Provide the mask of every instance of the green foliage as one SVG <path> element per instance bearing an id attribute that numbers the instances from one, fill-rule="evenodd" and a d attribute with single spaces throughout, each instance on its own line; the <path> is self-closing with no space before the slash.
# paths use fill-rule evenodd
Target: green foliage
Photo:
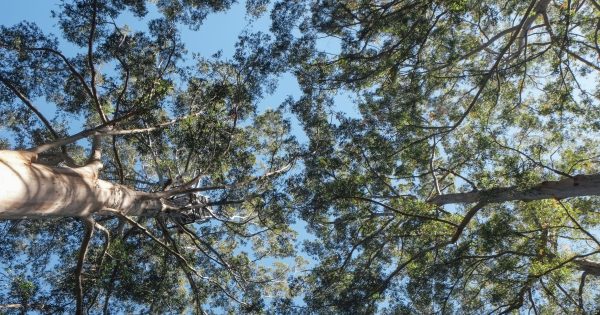
<path id="1" fill-rule="evenodd" d="M 306 251 L 319 263 L 305 280 L 310 293 L 305 298 L 310 308 L 322 313 L 377 312 L 402 313 L 502 313 L 519 312 L 550 313 L 576 309 L 583 313 L 593 311 L 598 306 L 586 299 L 595 293 L 596 277 L 588 276 L 579 300 L 582 269 L 574 262 L 584 256 L 597 261 L 597 245 L 592 238 L 597 228 L 596 196 L 558 202 L 554 200 L 487 204 L 470 218 L 464 216 L 473 205 L 436 207 L 425 203 L 440 194 L 477 192 L 480 201 L 524 191 L 539 191 L 546 183 L 576 174 L 597 174 L 597 135 L 590 116 L 598 107 L 596 79 L 598 67 L 594 36 L 597 7 L 572 2 L 514 1 L 500 3 L 489 1 L 305 1 L 311 8 L 297 28 L 304 38 L 314 39 L 315 51 L 311 57 L 296 63 L 298 79 L 305 95 L 290 106 L 307 134 L 304 174 L 291 184 L 303 218 L 317 238 L 306 243 Z M 340 94 L 350 94 L 358 111 L 350 110 L 334 98 Z M 340 45 L 335 48 L 322 48 L 327 41 Z M 296 6 L 282 1 L 279 8 Z M 463 230 L 456 227 L 466 220 Z M 572 31 L 576 24 L 581 34 Z"/>
<path id="2" fill-rule="evenodd" d="M 598 139 L 600 104 L 598 100 L 598 6 L 595 1 L 354 1 L 245 1 L 249 20 L 261 19 L 270 9 L 271 29 L 240 34 L 232 57 L 189 55 L 179 33 L 182 26 L 198 29 L 209 13 L 227 11 L 236 1 L 65 0 L 53 15 L 62 33 L 57 38 L 29 22 L 0 27 L 0 118 L 3 129 L 20 136 L 0 141 L 0 148 L 29 148 L 66 136 L 73 119 L 89 129 L 107 120 L 126 118 L 114 128 L 147 131 L 107 138 L 102 144 L 104 168 L 99 177 L 147 193 L 178 187 L 198 177 L 198 193 L 164 199 L 171 204 L 196 205 L 194 218 L 174 212 L 137 219 L 138 227 L 111 215 L 96 217 L 111 235 L 109 247 L 104 232 L 95 231 L 83 269 L 84 303 L 89 313 L 264 313 L 371 314 L 592 313 L 598 310 L 598 225 L 600 221 L 597 192 L 591 190 L 562 201 L 550 197 L 560 189 L 576 190 L 582 176 L 598 173 Z M 74 313 L 75 269 L 82 232 L 80 221 L 67 219 L 16 220 L 1 222 L 0 262 L 7 271 L 1 275 L 0 304 L 20 303 L 19 311 Z M 302 94 L 272 109 L 257 105 L 264 96 L 276 90 L 280 74 L 295 76 Z M 45 122 L 24 99 L 55 104 L 57 116 Z M 126 11 L 147 21 L 147 30 L 139 31 L 113 21 Z M 63 148 L 80 164 L 86 160 L 87 143 L 75 143 Z M 469 198 L 469 202 L 445 203 L 439 197 Z M 49 164 L 60 153 L 56 150 L 39 158 Z M 65 44 L 72 45 L 74 52 L 62 53 Z"/>
<path id="3" fill-rule="evenodd" d="M 164 190 L 168 181 L 176 187 L 201 174 L 199 186 L 227 186 L 186 197 L 212 204 L 199 221 L 174 220 L 168 215 L 136 220 L 147 232 L 112 216 L 96 217 L 109 233 L 110 242 L 98 228 L 94 234 L 83 268 L 84 305 L 87 313 L 204 313 L 205 309 L 252 313 L 264 312 L 280 300 L 292 300 L 298 293 L 287 286 L 288 275 L 296 264 L 295 231 L 289 226 L 294 222 L 290 196 L 284 193 L 281 176 L 297 159 L 298 145 L 290 131 L 291 126 L 282 109 L 258 111 L 256 105 L 262 96 L 273 89 L 273 75 L 282 71 L 283 60 L 266 60 L 275 48 L 261 46 L 268 38 L 263 34 L 243 34 L 232 58 L 189 56 L 178 32 L 182 24 L 197 29 L 209 13 L 227 10 L 235 1 L 160 1 L 78 0 L 63 2 L 53 14 L 61 31 L 58 39 L 29 22 L 0 28 L 0 113 L 3 129 L 19 134 L 11 144 L 2 141 L 2 147 L 14 149 L 36 146 L 66 136 L 72 121 L 77 120 L 87 129 L 102 123 L 99 110 L 110 120 L 131 116 L 117 124 L 116 129 L 142 129 L 165 125 L 152 131 L 108 138 L 102 143 L 104 168 L 99 177 L 146 193 Z M 7 221 L 2 223 L 2 266 L 12 273 L 2 275 L 11 288 L 0 290 L 0 304 L 21 303 L 17 310 L 66 313 L 75 312 L 75 268 L 83 229 L 77 220 Z M 45 125 L 18 96 L 15 89 L 35 104 L 44 100 L 56 106 L 57 116 Z M 115 22 L 126 10 L 147 22 L 147 30 L 139 31 Z M 65 148 L 77 163 L 85 163 L 87 144 L 79 142 Z M 249 13 L 257 18 L 269 3 L 257 2 L 263 9 L 249 8 Z M 56 151 L 40 157 L 50 162 Z M 186 117 L 175 123 L 164 123 L 176 117 Z M 163 244 L 155 242 L 147 233 Z"/>

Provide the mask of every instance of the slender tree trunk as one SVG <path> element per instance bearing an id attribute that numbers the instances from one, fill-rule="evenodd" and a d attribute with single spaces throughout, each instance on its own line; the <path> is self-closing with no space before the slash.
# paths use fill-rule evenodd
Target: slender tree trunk
<path id="1" fill-rule="evenodd" d="M 0 151 L 0 219 L 38 218 L 50 216 L 59 217 L 87 217 L 91 214 L 107 208 L 119 210 L 124 214 L 136 216 L 154 214 L 162 209 L 162 204 L 160 200 L 148 193 L 136 191 L 124 186 L 98 179 L 99 163 L 91 163 L 83 167 L 76 168 L 60 167 L 53 167 L 35 163 L 37 154 L 27 151 Z"/>
<path id="2" fill-rule="evenodd" d="M 592 175 L 578 175 L 571 178 L 567 178 L 557 181 L 546 181 L 529 188 L 509 187 L 478 191 L 440 195 L 431 198 L 428 202 L 438 205 L 481 202 L 490 203 L 498 203 L 510 201 L 530 201 L 546 199 L 561 199 L 573 197 L 588 196 L 600 196 L 600 174 Z"/>

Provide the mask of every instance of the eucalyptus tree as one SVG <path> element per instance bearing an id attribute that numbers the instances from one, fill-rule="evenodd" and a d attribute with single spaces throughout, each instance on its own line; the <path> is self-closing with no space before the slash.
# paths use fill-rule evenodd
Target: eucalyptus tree
<path id="1" fill-rule="evenodd" d="M 212 310 L 257 312 L 273 303 L 289 299 L 291 292 L 285 281 L 290 264 L 277 263 L 277 259 L 294 255 L 287 194 L 283 194 L 279 177 L 295 164 L 297 143 L 289 133 L 290 125 L 280 110 L 257 110 L 256 105 L 279 64 L 260 64 L 253 58 L 259 50 L 254 34 L 241 36 L 233 58 L 189 56 L 179 32 L 184 27 L 198 29 L 208 14 L 227 10 L 235 1 L 224 0 L 212 1 L 75 0 L 62 2 L 52 14 L 62 34 L 58 39 L 32 22 L 0 27 L 0 114 L 4 137 L 0 154 L 0 196 L 2 288 L 0 292 L 1 312 L 74 313 L 206 313 Z M 125 12 L 147 23 L 147 29 L 135 30 L 118 22 Z M 55 118 L 42 108 L 56 108 Z M 253 7 L 252 16 L 261 13 Z"/>
<path id="2" fill-rule="evenodd" d="M 0 28 L 0 104 L 3 126 L 19 136 L 2 142 L 7 150 L 0 152 L 0 217 L 9 221 L 2 222 L 3 310 L 22 312 L 206 312 L 205 308 L 259 312 L 271 307 L 280 312 L 359 313 L 589 313 L 598 310 L 600 265 L 598 231 L 598 92 L 600 4 L 596 0 L 567 1 L 412 1 L 279 1 L 272 4 L 270 33 L 242 34 L 232 59 L 197 57 L 191 67 L 178 31 L 183 24 L 196 29 L 209 13 L 228 9 L 233 1 L 153 1 L 83 0 L 63 3 L 54 15 L 62 31 L 62 42 L 29 23 Z M 300 148 L 293 137 L 285 108 L 257 112 L 255 103 L 275 83 L 272 74 L 293 70 L 304 95 L 285 104 L 303 126 L 308 142 Z M 315 237 L 304 246 L 316 264 L 301 277 L 292 276 L 286 264 L 261 265 L 261 258 L 292 256 L 292 210 L 297 210 Z M 116 22 L 124 10 L 149 20 L 147 31 L 132 31 Z M 261 15 L 270 1 L 256 0 L 247 2 L 248 14 Z M 38 107 L 39 102 L 55 104 L 59 115 L 49 120 Z M 61 50 L 65 41 L 75 48 L 74 54 Z M 305 305 L 296 305 L 296 293 L 304 296 Z M 83 130 L 69 134 L 76 120 Z M 334 42 L 340 49 L 323 49 Z"/>
<path id="3" fill-rule="evenodd" d="M 600 242 L 598 237 L 600 180 L 598 173 L 599 100 L 598 93 L 600 4 L 594 0 L 472 1 L 468 0 L 444 1 L 282 1 L 274 5 L 274 29 L 279 45 L 313 51 L 311 57 L 290 59 L 304 95 L 288 103 L 309 136 L 303 157 L 304 172 L 288 181 L 302 214 L 317 239 L 306 243 L 306 250 L 319 263 L 301 279 L 309 293 L 304 296 L 310 310 L 326 313 L 507 313 L 526 312 L 535 314 L 592 313 L 599 310 Z"/>

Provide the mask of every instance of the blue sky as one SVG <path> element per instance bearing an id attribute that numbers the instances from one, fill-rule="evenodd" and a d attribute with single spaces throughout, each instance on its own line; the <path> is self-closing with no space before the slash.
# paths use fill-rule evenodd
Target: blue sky
<path id="1" fill-rule="evenodd" d="M 242 1 L 233 5 L 231 9 L 222 13 L 210 14 L 197 32 L 181 26 L 181 35 L 189 54 L 197 53 L 207 58 L 221 50 L 223 58 L 227 58 L 233 55 L 239 34 L 246 29 L 253 31 L 268 31 L 270 24 L 268 11 L 261 19 L 251 21 L 245 17 L 245 3 Z M 3 1 L 0 7 L 0 25 L 9 27 L 23 21 L 34 22 L 47 34 L 52 34 L 60 39 L 61 33 L 56 20 L 51 17 L 51 10 L 59 10 L 60 1 L 52 0 L 19 0 L 17 1 Z M 274 93 L 265 96 L 258 104 L 259 111 L 279 106 L 289 96 L 300 97 L 300 90 L 294 77 L 290 74 L 285 74 L 278 78 L 278 86 Z M 125 23 L 133 30 L 145 30 L 148 18 L 141 20 L 128 13 L 124 13 L 115 21 L 122 27 Z M 33 99 L 36 106 L 49 118 L 55 117 L 55 106 L 44 101 L 44 99 Z M 61 41 L 60 48 L 65 55 L 69 57 L 77 53 L 79 48 Z M 304 230 L 304 222 L 299 222 L 295 227 L 300 233 L 299 242 L 309 237 Z M 83 128 L 80 121 L 73 119 L 69 127 L 72 134 L 79 131 Z M 0 136 L 10 139 L 18 135 L 12 134 L 5 129 L 0 122 Z M 294 125 L 294 133 L 300 138 L 305 138 L 296 121 Z M 100 64 L 99 71 L 111 71 L 110 64 L 103 68 Z M 273 263 L 274 259 L 270 259 L 262 261 L 263 265 Z M 154 8 L 149 7 L 151 14 Z M 83 140 L 84 146 L 87 141 Z"/>
<path id="2" fill-rule="evenodd" d="M 227 12 L 209 15 L 207 19 L 199 31 L 193 31 L 185 30 L 182 34 L 188 48 L 192 52 L 199 52 L 207 56 L 221 50 L 227 55 L 232 52 L 238 35 L 249 22 L 245 17 L 245 9 L 243 3 L 237 3 Z M 20 0 L 18 1 L 6 1 L 2 2 L 2 10 L 0 10 L 0 19 L 2 25 L 9 26 L 24 20 L 34 22 L 44 30 L 58 36 L 59 31 L 56 25 L 56 20 L 51 18 L 51 10 L 58 10 L 60 1 L 26 0 Z M 118 23 L 125 23 L 135 29 L 145 27 L 145 21 L 136 18 L 129 14 L 124 14 L 119 18 Z M 268 28 L 268 20 L 264 18 L 252 24 L 260 28 Z"/>
<path id="3" fill-rule="evenodd" d="M 220 51 L 225 58 L 232 56 L 235 49 L 235 44 L 240 33 L 246 29 L 253 31 L 268 31 L 270 24 L 268 11 L 262 18 L 255 20 L 248 20 L 245 15 L 245 2 L 241 1 L 233 5 L 230 10 L 220 13 L 210 14 L 197 32 L 181 26 L 181 35 L 189 54 L 197 53 L 207 58 Z M 5 26 L 11 26 L 25 20 L 36 23 L 43 30 L 60 38 L 60 31 L 56 24 L 56 20 L 51 17 L 51 10 L 59 10 L 60 1 L 24 0 L 17 1 L 4 1 L 0 13 L 0 23 Z M 274 108 L 281 104 L 289 95 L 297 97 L 301 94 L 298 85 L 292 74 L 284 74 L 278 80 L 278 88 L 271 94 L 264 97 L 259 104 L 259 109 Z M 144 30 L 148 19 L 140 20 L 127 12 L 119 17 L 116 22 L 120 25 L 126 24 L 134 30 Z M 55 107 L 38 99 L 34 101 L 42 112 L 50 118 L 54 116 Z M 61 42 L 61 49 L 67 56 L 71 56 L 75 53 L 77 48 L 67 43 Z M 71 132 L 77 132 L 80 126 L 72 126 Z M 295 132 L 302 133 L 297 125 Z M 0 135 L 6 136 L 6 132 L 0 131 Z M 150 14 L 154 8 L 149 4 Z"/>
<path id="4" fill-rule="evenodd" d="M 201 27 L 197 32 L 181 26 L 181 36 L 191 57 L 192 53 L 197 53 L 207 58 L 221 50 L 223 58 L 227 58 L 233 55 L 238 37 L 244 30 L 268 32 L 270 24 L 269 11 L 260 18 L 255 20 L 250 20 L 246 17 L 245 0 L 234 4 L 231 9 L 225 12 L 209 14 Z M 51 10 L 59 11 L 60 0 L 21 0 L 17 1 L 3 1 L 0 12 L 0 25 L 10 26 L 25 20 L 36 23 L 43 30 L 60 38 L 60 31 L 56 24 L 56 20 L 51 17 Z M 289 95 L 297 99 L 302 95 L 297 82 L 291 73 L 285 73 L 278 78 L 277 89 L 271 94 L 265 95 L 258 105 L 259 110 L 278 107 Z M 358 112 L 357 108 L 349 93 L 342 92 L 335 97 L 336 109 L 342 111 L 351 116 L 356 116 Z M 134 30 L 145 30 L 148 18 L 142 20 L 125 11 L 116 21 L 121 27 L 125 24 Z M 318 41 L 319 48 L 324 51 L 335 52 L 339 51 L 339 41 L 332 38 L 325 38 Z M 54 117 L 56 107 L 38 99 L 34 102 L 46 116 L 50 118 Z M 307 138 L 295 119 L 291 117 L 293 132 L 302 142 Z M 61 41 L 61 50 L 68 56 L 75 54 L 77 47 Z M 71 134 L 81 130 L 81 125 L 74 124 L 71 128 Z M 0 136 L 7 136 L 7 134 L 0 124 Z M 155 8 L 149 3 L 150 16 Z"/>

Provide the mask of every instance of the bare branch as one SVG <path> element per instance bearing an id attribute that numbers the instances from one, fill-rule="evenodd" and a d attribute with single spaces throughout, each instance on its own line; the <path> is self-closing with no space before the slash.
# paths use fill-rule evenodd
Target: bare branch
<path id="1" fill-rule="evenodd" d="M 9 80 L 5 78 L 0 75 L 0 81 L 7 87 L 27 106 L 40 120 L 47 129 L 48 129 L 55 139 L 59 139 L 60 138 L 58 134 L 54 129 L 50 123 L 46 118 L 37 108 L 32 102 L 31 100 L 18 90 L 18 88 L 12 84 Z"/>
<path id="2" fill-rule="evenodd" d="M 192 272 L 196 275 L 219 287 L 221 291 L 233 300 L 243 305 L 247 305 L 247 303 L 241 301 L 220 284 L 212 279 L 206 276 L 201 275 L 196 269 L 192 267 L 184 257 L 180 254 L 161 241 L 153 235 L 143 226 L 134 220 L 123 214 L 117 211 L 114 211 L 121 217 L 133 226 L 139 229 L 145 234 L 171 254 L 175 256 L 185 268 Z"/>
<path id="3" fill-rule="evenodd" d="M 487 190 L 459 193 L 447 194 L 433 197 L 427 201 L 430 203 L 441 205 L 463 203 L 471 203 L 483 201 L 487 203 L 499 203 L 509 201 L 528 201 L 548 199 L 561 199 L 573 197 L 588 196 L 595 196 L 600 195 L 600 174 L 592 175 L 577 175 L 571 178 L 567 178 L 557 181 L 545 181 L 529 188 L 513 187 L 494 188 Z"/>
<path id="4" fill-rule="evenodd" d="M 111 239 L 109 230 L 105 228 L 105 227 L 98 223 L 95 223 L 95 228 L 104 233 L 105 237 L 105 245 L 104 245 L 100 259 L 97 265 L 97 269 L 99 270 L 102 266 L 107 253 L 110 246 Z"/>
<path id="5" fill-rule="evenodd" d="M 83 239 L 80 247 L 79 252 L 75 274 L 76 283 L 75 287 L 76 305 L 76 315 L 83 315 L 83 291 L 82 276 L 83 266 L 87 252 L 90 241 L 93 234 L 94 228 L 95 223 L 91 217 L 89 218 L 82 218 L 84 224 L 85 230 Z"/>
<path id="6" fill-rule="evenodd" d="M 96 72 L 94 64 L 93 55 L 93 46 L 95 33 L 97 22 L 97 4 L 95 0 L 92 3 L 92 8 L 91 27 L 89 36 L 88 41 L 88 65 L 90 69 L 91 76 L 90 81 L 90 85 L 92 93 L 92 100 L 95 105 L 102 122 L 106 123 L 108 120 L 105 114 L 102 109 L 98 96 L 95 79 L 96 79 Z"/>
<path id="7" fill-rule="evenodd" d="M 498 141 L 495 137 L 492 137 L 492 138 L 496 144 L 497 144 L 502 148 L 516 152 L 523 156 L 536 165 L 551 171 L 559 175 L 570 178 L 573 178 L 573 176 L 569 174 L 553 168 L 544 164 L 541 162 L 534 159 L 527 154 L 523 152 L 518 149 L 505 145 L 504 145 Z"/>
<path id="8" fill-rule="evenodd" d="M 456 242 L 462 234 L 465 228 L 470 222 L 477 212 L 482 209 L 485 205 L 487 203 L 481 202 L 479 202 L 468 211 L 463 218 L 463 219 L 457 227 L 455 232 L 451 239 L 450 238 L 449 244 L 452 244 Z"/>
<path id="9" fill-rule="evenodd" d="M 128 130 L 124 130 L 112 129 L 111 127 L 140 113 L 141 110 L 137 110 L 127 113 L 127 114 L 90 129 L 82 131 L 74 135 L 49 143 L 33 148 L 28 149 L 28 151 L 39 153 L 46 151 L 50 149 L 72 143 L 84 138 L 92 136 L 105 136 L 124 135 L 148 132 L 160 129 L 176 123 L 187 118 L 198 116 L 201 113 L 197 113 L 174 119 L 160 124 L 154 127 L 145 128 Z"/>
<path id="10" fill-rule="evenodd" d="M 28 50 L 39 51 L 44 51 L 52 53 L 60 57 L 67 66 L 71 72 L 78 80 L 86 92 L 89 96 L 92 100 L 94 96 L 90 88 L 86 82 L 82 74 L 78 72 L 70 61 L 66 57 L 66 56 L 59 51 L 48 47 L 23 47 Z"/>
<path id="11" fill-rule="evenodd" d="M 281 174 L 289 170 L 293 165 L 290 163 L 281 168 L 274 171 L 268 172 L 262 175 L 243 182 L 230 185 L 222 185 L 210 186 L 195 188 L 189 188 L 193 185 L 187 184 L 181 187 L 162 192 L 153 193 L 153 195 L 160 198 L 164 198 L 176 195 L 183 194 L 199 192 L 214 190 L 219 190 L 232 189 L 248 185 L 252 183 L 258 182 L 267 178 Z M 199 176 L 194 178 L 190 183 L 199 180 Z"/>
<path id="12" fill-rule="evenodd" d="M 568 209 L 564 204 L 562 201 L 558 200 L 557 201 L 559 204 L 564 210 L 567 215 L 570 219 L 577 227 L 580 230 L 594 241 L 598 246 L 599 249 L 600 247 L 600 241 L 592 234 L 580 225 L 580 224 L 570 213 Z"/>
<path id="13" fill-rule="evenodd" d="M 600 276 L 600 262 L 593 261 L 588 259 L 578 259 L 573 261 L 574 264 L 577 265 L 578 269 L 583 271 L 590 275 L 599 276 Z"/>

